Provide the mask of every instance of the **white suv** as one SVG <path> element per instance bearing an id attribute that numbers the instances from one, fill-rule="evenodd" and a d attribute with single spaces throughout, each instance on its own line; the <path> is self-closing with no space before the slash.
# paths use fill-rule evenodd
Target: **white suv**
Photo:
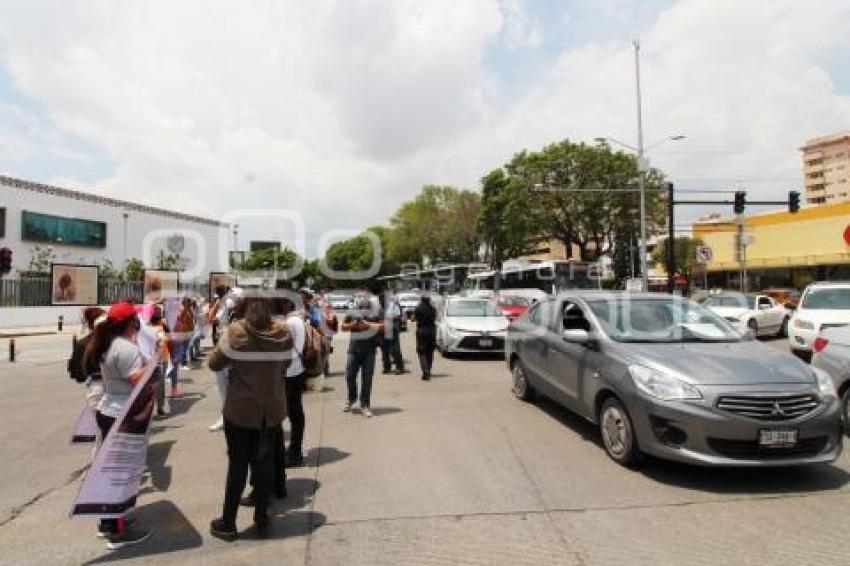
<path id="1" fill-rule="evenodd" d="M 806 288 L 788 326 L 789 339 L 792 352 L 806 361 L 810 361 L 812 354 L 812 343 L 822 329 L 850 325 L 850 282 L 818 282 L 810 285 Z"/>

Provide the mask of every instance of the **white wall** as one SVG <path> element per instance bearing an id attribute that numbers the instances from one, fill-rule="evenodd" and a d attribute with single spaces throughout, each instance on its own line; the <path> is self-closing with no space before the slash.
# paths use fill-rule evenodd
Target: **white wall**
<path id="1" fill-rule="evenodd" d="M 63 315 L 65 328 L 69 329 L 80 325 L 83 307 L 9 307 L 0 309 L 0 329 L 8 329 L 28 327 L 42 327 L 49 326 L 56 328 L 59 315 Z"/>
<path id="2" fill-rule="evenodd" d="M 25 270 L 29 263 L 34 245 L 53 246 L 57 262 L 101 265 L 105 259 L 110 259 L 116 268 L 121 269 L 128 258 L 144 259 L 146 238 L 151 237 L 146 248 L 151 259 L 146 266 L 154 268 L 153 259 L 160 250 L 170 253 L 166 245 L 167 236 L 182 232 L 186 245 L 181 255 L 187 259 L 187 274 L 196 273 L 196 277 L 184 278 L 206 281 L 209 271 L 227 271 L 227 253 L 230 248 L 230 234 L 228 228 L 120 207 L 9 186 L 0 182 L 0 207 L 6 207 L 6 226 L 5 237 L 0 237 L 0 247 L 10 247 L 13 251 L 13 277 L 17 270 Z M 93 248 L 47 243 L 21 241 L 21 217 L 24 210 L 38 213 L 103 222 L 107 223 L 106 248 Z M 123 215 L 127 213 L 125 242 Z"/>

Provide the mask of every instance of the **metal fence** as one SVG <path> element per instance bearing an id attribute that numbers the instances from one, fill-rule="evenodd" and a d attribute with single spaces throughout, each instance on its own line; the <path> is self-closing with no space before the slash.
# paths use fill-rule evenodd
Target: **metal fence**
<path id="1" fill-rule="evenodd" d="M 27 278 L 25 279 L 0 279 L 0 307 L 18 307 L 51 306 L 51 283 L 49 278 Z M 99 284 L 99 304 L 109 304 L 121 300 L 130 300 L 136 303 L 143 302 L 143 283 L 114 280 L 102 280 Z M 196 294 L 207 297 L 209 289 L 208 283 L 200 283 L 188 282 L 179 284 L 180 291 Z"/>

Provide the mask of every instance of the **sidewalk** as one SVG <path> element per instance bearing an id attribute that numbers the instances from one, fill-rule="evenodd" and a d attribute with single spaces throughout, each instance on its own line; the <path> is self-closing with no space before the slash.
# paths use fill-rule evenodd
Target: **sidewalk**
<path id="1" fill-rule="evenodd" d="M 28 327 L 8 328 L 0 328 L 0 339 L 7 338 L 13 338 L 29 336 L 56 335 L 55 334 L 69 335 L 80 334 L 79 325 L 74 324 L 70 325 L 64 325 L 62 333 L 57 330 L 57 325 L 47 326 Z"/>

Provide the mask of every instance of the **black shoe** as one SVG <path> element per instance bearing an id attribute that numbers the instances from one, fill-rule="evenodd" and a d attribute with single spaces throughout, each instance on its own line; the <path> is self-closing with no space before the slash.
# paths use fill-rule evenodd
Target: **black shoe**
<path id="1" fill-rule="evenodd" d="M 276 487 L 274 491 L 275 496 L 279 499 L 285 499 L 287 496 L 287 490 L 285 486 L 284 484 L 284 486 Z"/>
<path id="2" fill-rule="evenodd" d="M 108 549 L 115 550 L 128 546 L 140 543 L 147 539 L 151 534 L 151 530 L 136 528 L 125 528 L 123 532 L 110 534 L 107 539 L 108 540 L 107 545 Z"/>
<path id="3" fill-rule="evenodd" d="M 386 368 L 383 368 L 383 374 L 388 374 L 392 373 L 392 369 L 388 367 L 384 367 Z"/>
<path id="4" fill-rule="evenodd" d="M 238 532 L 235 525 L 228 525 L 221 519 L 216 519 L 210 522 L 210 534 L 215 537 L 228 542 L 234 542 L 238 537 Z"/>
<path id="5" fill-rule="evenodd" d="M 285 463 L 286 467 L 298 467 L 303 466 L 304 462 L 303 454 L 299 451 L 300 452 L 287 452 L 285 459 Z"/>
<path id="6" fill-rule="evenodd" d="M 256 504 L 253 491 L 246 496 L 245 496 L 240 499 L 240 505 L 246 507 L 254 507 Z"/>
<path id="7" fill-rule="evenodd" d="M 400 368 L 395 371 L 395 375 L 400 375 L 410 373 L 409 370 L 404 369 L 406 368 Z"/>

